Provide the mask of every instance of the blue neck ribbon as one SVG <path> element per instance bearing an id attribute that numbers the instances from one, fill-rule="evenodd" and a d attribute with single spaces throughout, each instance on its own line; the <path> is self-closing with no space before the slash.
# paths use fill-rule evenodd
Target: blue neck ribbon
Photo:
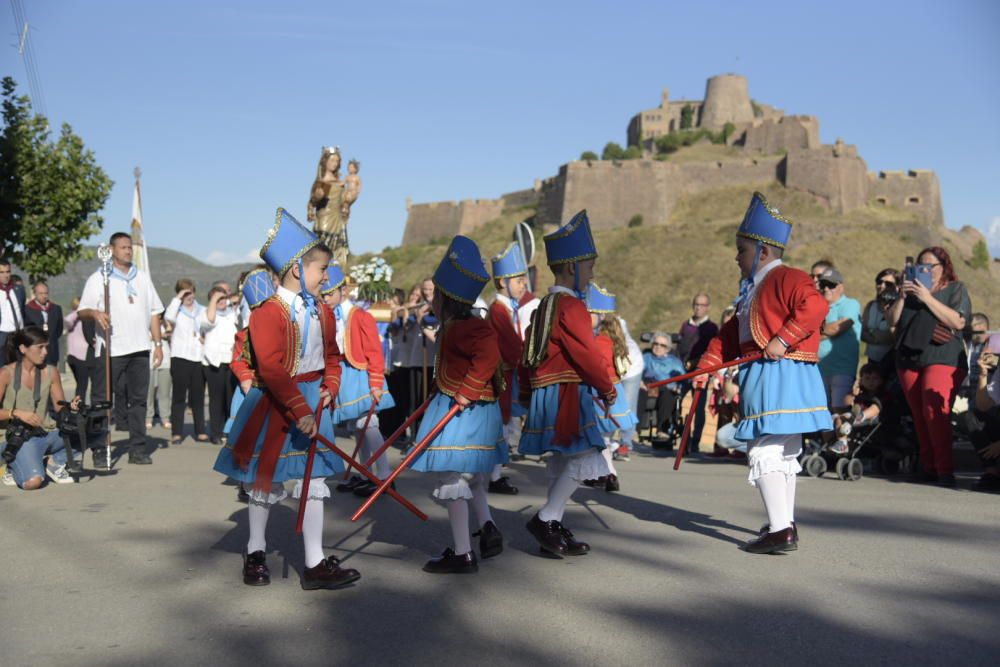
<path id="1" fill-rule="evenodd" d="M 304 357 L 306 353 L 312 319 L 318 315 L 316 300 L 314 296 L 307 291 L 304 278 L 304 266 L 301 257 L 297 262 L 300 273 L 300 290 L 299 295 L 302 299 L 306 310 L 306 316 L 305 321 L 302 327 L 302 349 L 300 354 L 300 358 Z"/>

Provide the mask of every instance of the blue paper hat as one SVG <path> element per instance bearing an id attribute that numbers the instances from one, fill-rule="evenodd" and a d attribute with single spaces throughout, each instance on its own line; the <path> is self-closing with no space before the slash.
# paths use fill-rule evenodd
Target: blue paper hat
<path id="1" fill-rule="evenodd" d="M 598 256 L 586 211 L 582 210 L 573 217 L 566 225 L 544 238 L 548 264 L 552 266 L 595 258 Z"/>
<path id="2" fill-rule="evenodd" d="M 491 259 L 492 269 L 494 279 L 512 278 L 526 274 L 528 269 L 520 245 L 516 243 L 511 243 L 503 252 Z"/>
<path id="3" fill-rule="evenodd" d="M 586 303 L 588 311 L 592 313 L 612 313 L 616 311 L 617 301 L 615 295 L 611 294 L 591 281 L 588 287 L 586 295 Z"/>
<path id="4" fill-rule="evenodd" d="M 320 293 L 324 295 L 332 292 L 343 285 L 346 281 L 345 276 L 338 263 L 333 263 L 328 266 L 327 273 L 327 279 L 321 287 Z"/>
<path id="5" fill-rule="evenodd" d="M 281 278 L 299 259 L 320 242 L 315 234 L 300 223 L 283 208 L 278 208 L 276 213 L 275 224 L 267 233 L 267 239 L 260 251 L 260 256 L 269 267 Z"/>
<path id="6" fill-rule="evenodd" d="M 454 237 L 445 255 L 433 276 L 433 281 L 437 289 L 454 300 L 473 305 L 490 278 L 477 245 L 469 238 L 460 235 Z"/>
<path id="7" fill-rule="evenodd" d="M 253 309 L 275 294 L 275 290 L 271 273 L 266 269 L 262 268 L 258 268 L 253 270 L 246 275 L 240 288 L 241 293 L 249 308 Z"/>
<path id="8" fill-rule="evenodd" d="M 770 207 L 761 192 L 755 192 L 741 224 L 737 231 L 737 236 L 755 240 L 770 245 L 784 249 L 789 239 L 792 228 L 792 223 L 780 215 L 777 209 Z"/>

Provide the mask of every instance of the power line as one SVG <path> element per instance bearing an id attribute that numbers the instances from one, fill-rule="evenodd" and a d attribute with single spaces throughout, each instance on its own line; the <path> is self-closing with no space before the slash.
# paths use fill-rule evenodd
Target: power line
<path id="1" fill-rule="evenodd" d="M 10 0 L 11 7 L 18 30 L 18 43 L 17 48 L 25 68 L 33 109 L 39 115 L 46 115 L 46 107 L 40 79 L 38 74 L 33 42 L 30 38 L 31 27 L 27 20 L 23 5 L 21 0 Z"/>

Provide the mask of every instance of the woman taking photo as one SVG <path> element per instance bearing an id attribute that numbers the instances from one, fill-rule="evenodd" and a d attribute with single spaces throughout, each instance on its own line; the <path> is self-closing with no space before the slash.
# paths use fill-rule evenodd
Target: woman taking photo
<path id="1" fill-rule="evenodd" d="M 889 312 L 889 319 L 896 332 L 896 360 L 899 380 L 911 410 L 918 438 L 922 472 L 917 475 L 918 481 L 935 482 L 942 486 L 954 487 L 952 447 L 951 407 L 957 390 L 969 368 L 960 334 L 971 314 L 970 298 L 964 285 L 958 281 L 949 254 L 941 247 L 929 247 L 918 254 L 916 270 L 929 272 L 930 288 L 910 275 L 904 275 L 900 297 Z"/>

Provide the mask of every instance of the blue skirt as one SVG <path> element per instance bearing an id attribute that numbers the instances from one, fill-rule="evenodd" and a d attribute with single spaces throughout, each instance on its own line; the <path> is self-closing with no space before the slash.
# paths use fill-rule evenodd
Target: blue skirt
<path id="1" fill-rule="evenodd" d="M 214 470 L 245 484 L 251 484 L 255 481 L 258 463 L 271 415 L 266 418 L 255 443 L 255 450 L 247 469 L 243 471 L 234 460 L 232 450 L 255 408 L 264 396 L 264 392 L 254 386 L 247 394 L 235 418 L 227 443 L 218 454 Z M 286 435 L 275 469 L 273 482 L 278 483 L 294 479 L 302 479 L 304 475 L 310 440 L 293 426 Z M 315 478 L 332 476 L 344 470 L 343 460 L 319 443 L 313 465 L 311 476 Z M 311 382 L 298 382 L 298 388 L 313 411 L 319 402 L 321 379 Z M 325 415 L 320 424 L 320 433 L 332 442 L 335 441 L 333 421 Z"/>
<path id="2" fill-rule="evenodd" d="M 342 371 L 340 387 L 337 398 L 337 406 L 334 412 L 333 421 L 337 424 L 347 421 L 353 421 L 366 416 L 371 406 L 372 401 L 370 392 L 368 372 L 353 367 L 342 361 L 340 364 Z M 395 407 L 394 399 L 389 392 L 385 390 L 376 408 L 376 412 Z"/>
<path id="3" fill-rule="evenodd" d="M 615 402 L 611 407 L 610 414 L 618 424 L 617 427 L 612 420 L 605 417 L 602 405 L 595 404 L 598 429 L 601 433 L 612 433 L 617 430 L 628 431 L 634 429 L 638 421 L 628 404 L 624 389 L 620 382 L 615 384 L 617 395 Z M 595 391 L 591 395 L 596 395 Z"/>
<path id="4" fill-rule="evenodd" d="M 412 465 L 413 470 L 423 472 L 441 472 L 482 473 L 491 472 L 497 464 L 505 464 L 509 459 L 509 449 L 502 432 L 503 428 L 500 406 L 497 402 L 476 402 L 454 416 Z M 416 438 L 417 443 L 422 440 L 455 404 L 454 399 L 439 392 L 432 400 L 423 416 Z"/>
<path id="5" fill-rule="evenodd" d="M 511 409 L 511 417 L 518 418 L 527 414 L 527 409 L 522 405 L 518 399 L 519 395 L 519 381 L 516 368 L 512 374 L 511 387 L 512 402 Z"/>
<path id="6" fill-rule="evenodd" d="M 232 398 L 230 409 L 230 415 L 223 428 L 223 433 L 228 436 L 231 430 L 236 417 L 241 406 L 245 399 L 245 396 L 241 387 L 237 386 Z"/>
<path id="7" fill-rule="evenodd" d="M 526 422 L 524 426 L 519 444 L 520 453 L 526 455 L 539 456 L 546 452 L 558 452 L 565 455 L 572 455 L 582 453 L 592 448 L 600 450 L 605 448 L 603 438 L 597 426 L 596 407 L 590 387 L 582 384 L 579 387 L 580 419 L 580 433 L 568 447 L 553 443 L 559 400 L 559 385 L 555 384 L 542 388 L 533 390 Z"/>
<path id="8" fill-rule="evenodd" d="M 742 418 L 739 422 L 734 436 L 737 440 L 750 441 L 765 435 L 788 435 L 833 430 L 832 419 L 827 407 L 826 394 L 818 367 L 815 363 L 782 359 L 777 361 L 759 360 L 741 368 L 739 375 Z"/>

